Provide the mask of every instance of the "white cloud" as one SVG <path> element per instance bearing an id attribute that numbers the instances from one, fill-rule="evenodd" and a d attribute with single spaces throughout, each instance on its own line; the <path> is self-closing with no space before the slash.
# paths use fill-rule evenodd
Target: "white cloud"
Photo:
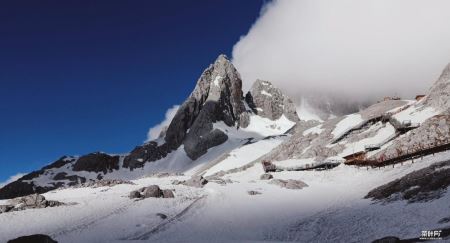
<path id="1" fill-rule="evenodd" d="M 1 183 L 0 184 L 0 188 L 1 188 L 8 184 L 17 180 L 25 175 L 25 173 L 19 173 L 10 177 L 5 181 Z"/>
<path id="2" fill-rule="evenodd" d="M 450 1 L 444 0 L 274 0 L 263 7 L 261 15 L 248 32 L 233 48 L 233 62 L 241 74 L 246 90 L 258 78 L 272 81 L 295 100 L 299 101 L 301 95 L 323 93 L 336 97 L 352 97 L 361 102 L 376 99 L 388 95 L 398 95 L 411 98 L 416 94 L 426 92 L 450 60 Z"/>
<path id="3" fill-rule="evenodd" d="M 147 141 L 153 140 L 159 137 L 160 133 L 164 127 L 168 126 L 172 120 L 179 108 L 179 105 L 174 105 L 174 106 L 170 108 L 166 111 L 165 118 L 162 122 L 149 129 L 147 136 Z"/>

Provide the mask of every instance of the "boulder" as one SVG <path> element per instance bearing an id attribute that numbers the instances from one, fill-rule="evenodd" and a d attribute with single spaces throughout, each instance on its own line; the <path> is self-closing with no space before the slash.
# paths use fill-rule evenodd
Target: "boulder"
<path id="1" fill-rule="evenodd" d="M 142 193 L 143 198 L 155 197 L 156 198 L 162 197 L 162 192 L 158 185 L 152 185 L 150 186 L 145 188 Z"/>
<path id="2" fill-rule="evenodd" d="M 183 184 L 187 186 L 201 188 L 206 184 L 209 182 L 204 178 L 201 176 L 193 176 L 192 178 L 184 182 Z"/>
<path id="3" fill-rule="evenodd" d="M 138 191 L 132 191 L 131 193 L 130 191 L 129 198 L 133 199 L 137 198 L 141 198 L 141 193 Z"/>
<path id="4" fill-rule="evenodd" d="M 261 181 L 262 180 L 269 180 L 273 178 L 273 175 L 269 173 L 266 173 L 260 176 Z"/>
<path id="5" fill-rule="evenodd" d="M 10 205 L 0 205 L 0 213 L 4 213 L 8 212 L 14 208 L 14 206 Z"/>
<path id="6" fill-rule="evenodd" d="M 143 198 L 141 199 L 153 197 L 154 198 L 174 198 L 174 194 L 172 190 L 164 189 L 166 190 L 161 190 L 159 186 L 155 185 L 151 185 L 151 186 L 141 188 L 137 190 L 130 192 L 129 197 L 130 199 L 141 198 Z"/>
<path id="7" fill-rule="evenodd" d="M 166 190 L 162 190 L 163 198 L 173 198 L 175 197 L 173 191 L 168 189 L 164 189 Z"/>
<path id="8" fill-rule="evenodd" d="M 263 193 L 260 192 L 251 190 L 251 191 L 246 192 L 250 195 L 258 195 Z"/>
<path id="9" fill-rule="evenodd" d="M 155 214 L 162 219 L 166 219 L 167 217 L 167 215 L 160 213 Z"/>
<path id="10" fill-rule="evenodd" d="M 6 243 L 57 243 L 57 242 L 47 235 L 39 234 L 35 234 L 37 235 L 24 236 L 11 240 L 10 240 Z"/>

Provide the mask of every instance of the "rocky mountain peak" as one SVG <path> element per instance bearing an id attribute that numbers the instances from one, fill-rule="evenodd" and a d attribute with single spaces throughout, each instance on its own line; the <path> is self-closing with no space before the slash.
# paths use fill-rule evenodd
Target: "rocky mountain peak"
<path id="1" fill-rule="evenodd" d="M 248 104 L 255 114 L 273 120 L 279 119 L 283 114 L 290 120 L 295 122 L 300 121 L 296 111 L 296 106 L 288 96 L 284 95 L 280 89 L 274 86 L 271 82 L 262 80 L 256 80 L 247 94 L 245 98 Z"/>
<path id="2" fill-rule="evenodd" d="M 434 84 L 431 88 L 428 95 L 427 96 L 425 102 L 425 104 L 429 105 L 437 109 L 440 109 L 450 111 L 450 62 L 443 71 L 439 78 Z"/>
<path id="3" fill-rule="evenodd" d="M 220 55 L 213 64 L 208 67 L 202 74 L 197 82 L 196 86 L 191 94 L 188 98 L 180 107 L 168 128 L 166 133 L 165 140 L 171 149 L 175 149 L 183 144 L 186 152 L 189 157 L 194 160 L 204 154 L 208 148 L 221 144 L 227 140 L 227 135 L 217 129 L 213 129 L 213 123 L 222 121 L 229 126 L 247 126 L 248 120 L 246 116 L 242 90 L 242 81 L 239 74 L 235 68 L 225 55 Z"/>

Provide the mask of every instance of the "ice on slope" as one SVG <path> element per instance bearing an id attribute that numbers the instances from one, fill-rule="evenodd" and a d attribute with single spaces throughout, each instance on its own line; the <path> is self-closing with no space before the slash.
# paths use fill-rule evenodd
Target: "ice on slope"
<path id="1" fill-rule="evenodd" d="M 369 145 L 381 146 L 391 138 L 395 135 L 396 131 L 394 127 L 391 124 L 387 123 L 383 125 L 380 121 L 378 123 L 371 127 L 369 130 L 379 129 L 375 135 L 376 136 L 374 136 L 359 140 L 359 141 L 351 143 L 346 143 L 344 144 L 346 147 L 343 152 L 338 155 L 338 156 L 342 157 L 359 152 L 364 151 L 365 151 L 365 147 Z"/>
<path id="2" fill-rule="evenodd" d="M 334 136 L 334 138 L 337 138 L 341 136 L 345 133 L 349 131 L 351 129 L 361 124 L 364 120 L 360 114 L 358 113 L 354 113 L 356 114 L 352 114 L 345 116 L 345 118 L 338 123 L 332 133 Z"/>
<path id="3" fill-rule="evenodd" d="M 432 107 L 426 106 L 410 106 L 410 107 L 394 115 L 393 117 L 400 122 L 406 121 L 410 121 L 413 123 L 419 123 L 419 124 L 432 117 L 439 114 L 441 111 L 437 110 Z"/>
<path id="4" fill-rule="evenodd" d="M 274 138 L 270 139 L 267 139 L 243 146 L 240 148 L 234 150 L 228 154 L 227 158 L 222 161 L 205 172 L 205 176 L 211 175 L 220 171 L 225 171 L 230 170 L 234 168 L 238 168 L 247 164 L 257 159 L 265 154 L 269 151 L 277 146 L 282 143 L 286 139 L 280 138 Z"/>

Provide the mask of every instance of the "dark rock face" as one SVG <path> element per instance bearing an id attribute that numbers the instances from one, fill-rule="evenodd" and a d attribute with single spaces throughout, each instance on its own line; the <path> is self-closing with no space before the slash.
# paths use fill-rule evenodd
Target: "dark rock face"
<path id="1" fill-rule="evenodd" d="M 8 241 L 8 243 L 59 243 L 48 236 L 40 234 L 35 234 L 37 235 L 24 236 L 11 240 Z"/>
<path id="2" fill-rule="evenodd" d="M 260 116 L 267 118 L 271 120 L 276 120 L 280 118 L 283 114 L 290 120 L 294 122 L 300 121 L 297 114 L 295 105 L 290 98 L 284 95 L 281 90 L 277 88 L 267 81 L 257 80 L 252 86 L 251 90 L 247 93 L 245 98 L 249 106 L 254 112 Z"/>
<path id="3" fill-rule="evenodd" d="M 66 156 L 64 156 L 59 159 L 51 164 L 42 168 L 42 170 L 52 169 L 56 168 L 60 168 L 70 163 L 75 161 L 76 159 L 77 158 Z"/>
<path id="4" fill-rule="evenodd" d="M 207 149 L 221 144 L 227 140 L 227 136 L 219 130 L 213 128 L 212 122 L 222 121 L 228 126 L 244 126 L 248 125 L 248 120 L 246 117 L 245 107 L 243 102 L 242 83 L 239 73 L 223 54 L 217 58 L 214 64 L 204 71 L 197 83 L 196 87 L 189 97 L 180 107 L 167 130 L 165 140 L 171 149 L 177 149 L 181 144 L 185 145 L 185 150 L 189 157 L 194 160 L 206 153 Z"/>
<path id="5" fill-rule="evenodd" d="M 377 200 L 393 201 L 394 200 L 406 200 L 411 203 L 427 201 L 439 198 L 443 195 L 450 184 L 450 161 L 443 162 L 437 163 L 426 168 L 418 170 L 408 174 L 403 177 L 381 186 L 370 191 L 365 198 L 371 198 Z"/>
<path id="6" fill-rule="evenodd" d="M 129 168 L 132 170 L 136 168 L 142 168 L 146 162 L 159 160 L 167 156 L 170 151 L 168 144 L 164 144 L 160 146 L 155 142 L 150 142 L 140 146 L 136 147 L 129 155 L 125 157 L 123 165 L 124 168 Z"/>
<path id="7" fill-rule="evenodd" d="M 0 199 L 8 199 L 27 195 L 35 193 L 44 193 L 51 190 L 55 189 L 56 188 L 48 187 L 36 187 L 32 184 L 23 181 L 19 179 L 20 180 L 11 183 L 7 185 L 2 188 L 0 188 Z"/>
<path id="8" fill-rule="evenodd" d="M 62 172 L 57 174 L 52 178 L 55 180 L 69 180 L 70 182 L 66 185 L 71 186 L 72 186 L 76 185 L 80 183 L 84 183 L 86 182 L 86 178 L 75 175 L 68 176 L 67 174 L 68 173 Z"/>
<path id="9" fill-rule="evenodd" d="M 119 156 L 111 156 L 107 154 L 101 153 L 92 153 L 87 155 L 80 157 L 74 165 L 72 170 L 76 171 L 101 172 L 105 173 L 111 172 L 119 169 Z"/>

